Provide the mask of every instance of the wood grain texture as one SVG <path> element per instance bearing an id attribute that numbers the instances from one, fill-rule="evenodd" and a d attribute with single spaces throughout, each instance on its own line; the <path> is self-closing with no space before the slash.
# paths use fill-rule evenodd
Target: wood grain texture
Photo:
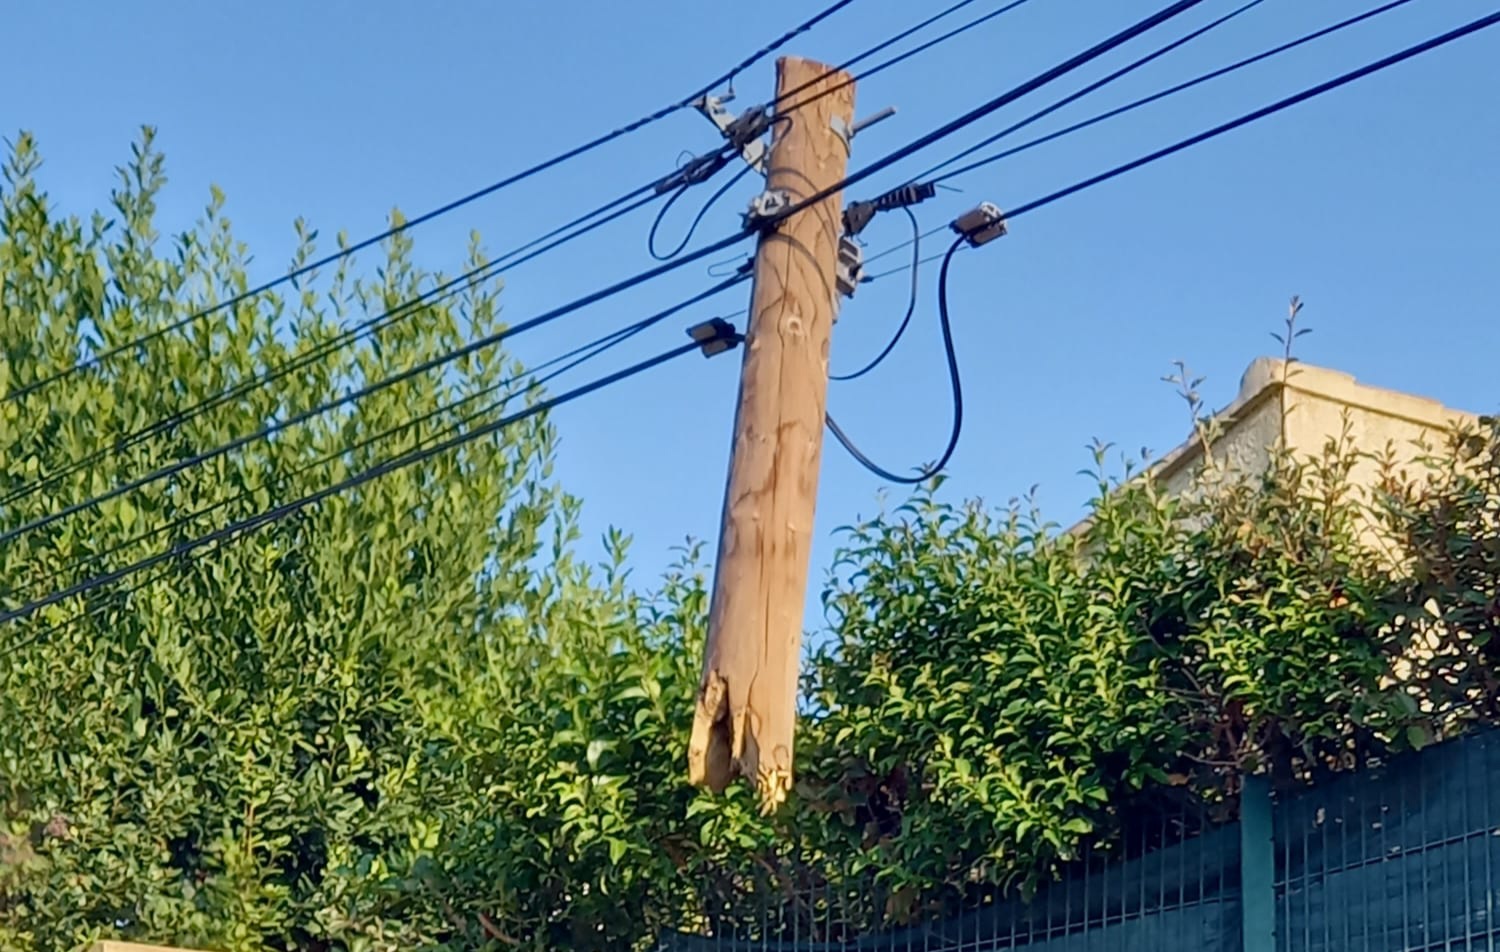
<path id="1" fill-rule="evenodd" d="M 830 338 L 838 302 L 835 280 L 838 239 L 841 233 L 842 195 L 837 193 L 786 220 L 760 240 L 716 567 L 705 660 L 689 747 L 689 772 L 691 781 L 720 791 L 738 776 L 753 779 L 768 809 L 784 801 L 791 788 L 801 639 L 824 424 Z M 846 175 L 847 145 L 833 130 L 834 118 L 852 124 L 855 91 L 849 75 L 811 61 L 789 57 L 778 61 L 777 99 L 805 84 L 818 82 L 790 99 L 790 122 L 778 122 L 769 160 L 768 188 L 787 191 L 795 202 L 837 183 Z"/>

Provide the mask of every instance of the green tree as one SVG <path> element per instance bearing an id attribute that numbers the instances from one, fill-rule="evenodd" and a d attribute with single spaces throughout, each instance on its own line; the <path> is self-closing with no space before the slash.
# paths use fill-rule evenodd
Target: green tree
<path id="1" fill-rule="evenodd" d="M 578 506 L 551 479 L 554 431 L 542 417 L 364 486 L 247 537 L 174 562 L 164 572 L 59 604 L 5 631 L 0 660 L 0 948 L 63 950 L 109 935 L 216 948 L 373 949 L 550 945 L 560 922 L 605 922 L 592 942 L 640 933 L 640 890 L 664 855 L 641 811 L 680 817 L 686 793 L 656 804 L 655 789 L 675 778 L 676 762 L 652 745 L 685 708 L 686 652 L 656 653 L 662 627 L 641 626 L 617 565 L 601 578 L 571 557 Z M 0 407 L 0 531 L 339 395 L 346 387 L 398 371 L 500 326 L 494 282 L 387 323 L 376 335 L 119 451 L 121 439 L 309 352 L 355 321 L 390 308 L 441 280 L 412 264 L 410 239 L 396 236 L 366 277 L 349 259 L 333 272 L 239 304 Z M 83 221 L 60 213 L 36 180 L 41 161 L 28 135 L 13 143 L 0 200 L 0 387 L 9 393 L 245 291 L 249 251 L 234 236 L 218 190 L 192 230 L 164 239 L 153 222 L 164 166 L 148 131 L 119 175 L 110 210 Z M 434 438 L 457 414 L 414 427 L 402 423 L 464 396 L 515 393 L 521 368 L 493 349 L 437 374 L 421 374 L 365 400 L 11 541 L 0 549 L 7 607 L 313 489 Z M 314 258 L 316 232 L 299 221 L 296 264 Z M 483 262 L 476 236 L 468 266 Z"/>

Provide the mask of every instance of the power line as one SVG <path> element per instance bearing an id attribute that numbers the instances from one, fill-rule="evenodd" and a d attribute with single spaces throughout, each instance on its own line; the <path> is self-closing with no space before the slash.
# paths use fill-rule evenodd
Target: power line
<path id="1" fill-rule="evenodd" d="M 124 567 L 94 576 L 0 614 L 0 624 L 22 620 L 45 608 L 178 558 L 187 556 L 206 546 L 248 534 L 317 504 L 330 497 L 498 432 L 503 429 L 693 352 L 701 350 L 705 342 L 695 340 L 578 387 L 422 449 L 394 457 L 314 492 L 183 542 Z M 729 339 L 738 342 L 738 335 Z"/>
<path id="2" fill-rule="evenodd" d="M 762 229 L 774 228 L 776 224 L 874 175 L 905 158 L 940 141 L 1010 103 L 1105 54 L 1132 39 L 1204 2 L 1204 0 L 1177 0 L 1166 7 L 979 106 L 828 187 L 718 241 L 562 305 L 502 333 L 492 334 L 425 362 L 352 395 L 354 399 L 376 388 L 383 388 L 491 345 L 507 334 L 515 334 L 556 319 L 729 248 Z M 0 534 L 0 544 L 130 490 L 142 483 L 137 480 L 128 485 Z M 146 478 L 150 482 L 202 461 L 200 455 L 169 466 Z M 220 455 L 226 451 L 222 446 L 211 455 Z"/>
<path id="3" fill-rule="evenodd" d="M 1500 10 L 1455 29 L 1285 98 L 1167 147 L 1013 209 L 1007 217 L 1011 219 L 1046 206 L 1078 192 L 1328 92 L 1484 29 L 1500 23 Z M 938 463 L 924 468 L 918 477 L 901 477 L 878 466 L 856 448 L 830 416 L 829 427 L 841 444 L 864 466 L 883 478 L 906 483 L 920 482 L 940 471 L 956 445 L 961 424 L 961 391 L 958 385 L 955 363 L 951 356 L 951 338 L 948 334 L 946 296 L 948 271 L 953 256 L 964 245 L 962 237 L 949 248 L 944 258 L 939 290 L 940 311 L 944 321 L 945 339 L 950 355 L 950 371 L 954 380 L 955 407 L 954 426 L 947 451 Z"/>
<path id="4" fill-rule="evenodd" d="M 661 312 L 601 336 L 550 359 L 413 418 L 402 421 L 350 445 L 340 447 L 292 470 L 277 480 L 290 480 L 329 465 L 341 458 L 369 448 L 498 392 L 504 391 L 530 377 L 524 388 L 507 393 L 447 425 L 442 429 L 417 443 L 418 447 L 457 431 L 475 420 L 501 409 L 517 397 L 543 389 L 550 382 L 622 344 L 666 319 L 669 313 Z M 98 552 L 88 553 L 88 561 L 100 561 L 171 531 L 187 527 L 197 520 L 235 503 L 244 501 L 273 488 L 269 480 L 177 517 Z M 41 582 L 49 586 L 64 574 L 65 569 L 58 569 Z"/>
<path id="5" fill-rule="evenodd" d="M 792 105 L 781 108 L 782 103 L 817 85 L 829 77 L 843 72 L 960 10 L 973 4 L 977 0 L 960 0 L 942 11 L 826 70 L 817 77 L 781 94 L 765 108 L 772 111 L 771 124 L 789 118 L 788 114 L 854 83 L 869 78 L 973 30 L 1024 4 L 1030 0 L 1013 0 L 994 10 L 878 64 L 859 74 Z M 735 183 L 728 183 L 706 202 L 692 222 L 682 241 L 669 252 L 659 252 L 656 248 L 656 235 L 669 209 L 694 183 L 688 182 L 678 188 L 658 215 L 648 235 L 648 251 L 657 261 L 667 261 L 683 251 L 708 211 Z M 742 171 L 733 181 L 737 181 L 746 174 Z"/>
<path id="6" fill-rule="evenodd" d="M 909 243 L 913 249 L 912 261 L 909 267 L 910 275 L 910 291 L 907 309 L 897 328 L 881 351 L 859 369 L 847 374 L 830 374 L 830 380 L 844 382 L 861 378 L 881 365 L 898 344 L 908 327 L 914 314 L 918 298 L 920 266 L 922 262 L 920 225 L 911 207 L 901 206 L 910 221 L 913 236 Z"/>
<path id="7" fill-rule="evenodd" d="M 349 328 L 282 363 L 259 374 L 118 438 L 115 442 L 0 497 L 0 505 L 7 505 L 58 484 L 64 479 L 149 440 L 172 431 L 211 410 L 231 402 L 309 366 L 358 341 L 369 339 L 425 308 L 436 306 L 478 282 L 496 278 L 506 269 L 515 268 L 623 217 L 656 199 L 652 195 L 621 207 L 618 199 L 578 218 L 493 260 L 466 271 Z M 595 219 L 602 211 L 611 213 Z"/>
<path id="8" fill-rule="evenodd" d="M 825 72 L 815 79 L 792 89 L 778 97 L 771 105 L 778 115 L 784 115 L 854 83 L 863 81 L 969 32 L 1028 2 L 1028 0 L 1013 0 L 994 10 L 878 64 L 851 78 L 819 92 L 816 96 L 782 109 L 778 108 L 780 103 L 820 83 L 828 77 L 845 71 L 867 58 L 912 35 L 939 20 L 971 4 L 975 0 L 962 0 L 943 11 Z"/>
<path id="9" fill-rule="evenodd" d="M 1242 15 L 1260 5 L 1265 0 L 1248 0 L 1248 2 L 1195 30 L 1135 60 L 1004 129 L 986 138 L 917 176 L 912 181 L 929 179 L 941 170 L 1030 125 L 1088 95 L 1105 87 Z"/>
<path id="10" fill-rule="evenodd" d="M 723 84 L 730 82 L 741 72 L 851 4 L 855 0 L 836 0 L 695 92 L 634 121 L 390 228 L 263 283 L 212 306 L 193 313 L 124 343 L 108 348 L 63 370 L 7 392 L 1 400 L 8 402 L 21 399 L 40 389 L 95 367 L 124 353 L 323 268 L 428 222 L 588 153 L 692 106 L 694 102 Z"/>
<path id="11" fill-rule="evenodd" d="M 946 173 L 936 181 L 942 183 L 1039 146 L 1056 140 L 1218 78 L 1245 68 L 1345 29 L 1411 2 L 1413 0 L 1392 0 L 1382 5 L 1231 64 L 1200 75 L 1192 79 L 1102 113 L 1052 133 L 1039 137 Z M 910 245 L 910 241 L 904 241 L 867 258 L 866 265 L 895 253 Z M 866 281 L 874 281 L 907 270 L 903 267 L 870 275 Z M 921 233 L 920 239 L 925 240 L 945 230 L 943 226 Z M 937 260 L 940 255 L 922 259 L 922 265 Z"/>
<path id="12" fill-rule="evenodd" d="M 61 480 L 156 435 L 170 430 L 208 411 L 298 370 L 417 311 L 424 303 L 431 306 L 462 284 L 495 276 L 501 266 L 517 266 L 617 219 L 653 201 L 660 178 L 579 217 L 481 267 L 466 272 L 427 293 L 403 303 L 340 334 L 286 364 L 123 437 L 114 447 L 102 449 L 40 480 L 12 491 L 0 500 L 1 506 L 57 484 Z M 658 215 L 648 236 L 648 249 L 657 260 L 666 261 L 682 251 L 711 207 L 746 173 L 742 171 L 710 198 L 697 215 L 681 243 L 671 253 L 661 254 L 655 250 L 655 236 L 667 211 L 695 182 L 687 182 L 677 189 Z M 976 1 L 962 0 L 945 10 L 864 51 L 823 76 L 846 69 Z M 884 70 L 1018 6 L 1028 0 L 1014 0 L 1006 6 L 873 68 L 868 75 Z M 734 75 L 846 4 L 837 4 L 785 36 L 709 86 L 692 99 L 732 79 Z M 581 224 L 586 226 L 522 258 L 517 256 Z M 197 313 L 206 314 L 235 304 L 233 298 Z M 290 280 L 319 266 L 315 264 L 278 281 Z M 815 84 L 811 82 L 782 95 L 782 100 Z M 586 225 L 589 219 L 613 212 Z M 829 94 L 834 90 L 824 90 L 815 99 Z M 421 223 L 415 219 L 404 227 Z M 641 200 L 620 208 L 635 199 Z"/>
<path id="13" fill-rule="evenodd" d="M 941 183 L 1124 114 L 1258 63 L 1412 2 L 1412 0 L 1392 0 L 1382 5 L 1254 55 L 1105 112 L 1075 124 L 948 172 L 936 180 Z"/>
<path id="14" fill-rule="evenodd" d="M 47 515 L 38 517 L 0 534 L 0 545 L 37 530 L 208 461 L 215 459 L 344 405 L 352 403 L 501 341 L 540 326 L 556 318 L 555 314 L 545 315 L 500 331 L 420 363 L 294 415 L 282 421 L 265 425 L 254 432 L 173 462 L 83 501 L 71 504 Z M 736 275 L 672 306 L 654 316 L 664 319 L 740 283 L 745 278 Z"/>
<path id="15" fill-rule="evenodd" d="M 762 226 L 767 228 L 883 171 L 892 165 L 958 132 L 1029 93 L 1052 82 L 1196 6 L 1205 0 L 1177 0 L 1168 6 L 1103 40 L 1082 52 L 999 95 L 835 183 L 767 218 Z M 704 250 L 708 255 L 724 249 L 727 245 L 719 244 Z M 686 264 L 686 259 L 678 259 L 677 264 Z"/>
<path id="16" fill-rule="evenodd" d="M 826 414 L 826 423 L 829 430 L 843 447 L 855 460 L 872 473 L 891 482 L 908 485 L 920 484 L 942 471 L 950 460 L 961 438 L 963 419 L 963 403 L 962 386 L 950 321 L 947 290 L 950 264 L 955 254 L 962 248 L 967 246 L 967 236 L 960 235 L 949 248 L 944 256 L 940 275 L 938 297 L 939 318 L 950 381 L 952 401 L 952 422 L 948 441 L 940 457 L 934 462 L 921 468 L 915 476 L 901 476 L 878 465 L 857 447 L 837 423 L 831 414 Z"/>
<path id="17" fill-rule="evenodd" d="M 1013 209 L 1006 216 L 1011 219 L 1047 206 L 1079 192 L 1276 113 L 1484 29 L 1500 23 L 1500 10 L 1443 34 L 1327 81 L 1190 137 Z"/>

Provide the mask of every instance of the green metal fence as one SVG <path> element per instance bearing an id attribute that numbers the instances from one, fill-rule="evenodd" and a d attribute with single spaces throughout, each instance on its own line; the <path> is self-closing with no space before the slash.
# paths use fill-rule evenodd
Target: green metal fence
<path id="1" fill-rule="evenodd" d="M 692 930 L 663 936 L 662 952 L 919 952 L 985 952 L 1021 948 L 1044 952 L 1265 952 L 1495 950 L 1500 924 L 1500 733 L 1486 731 L 1395 760 L 1391 764 L 1277 797 L 1259 780 L 1246 784 L 1237 821 L 1217 825 L 1197 809 L 1133 818 L 1111 852 L 1085 856 L 1071 873 L 1042 887 L 1032 899 L 984 897 L 966 910 L 898 928 L 879 927 L 881 900 L 876 890 L 810 888 L 793 895 L 762 892 L 725 901 L 723 909 L 709 910 Z"/>
<path id="2" fill-rule="evenodd" d="M 1500 734 L 1485 731 L 1442 745 L 1368 773 L 1344 776 L 1329 784 L 1282 799 L 1275 807 L 1275 947 L 1286 952 L 1322 950 L 1493 950 L 1500 930 L 1496 920 L 1500 865 Z"/>

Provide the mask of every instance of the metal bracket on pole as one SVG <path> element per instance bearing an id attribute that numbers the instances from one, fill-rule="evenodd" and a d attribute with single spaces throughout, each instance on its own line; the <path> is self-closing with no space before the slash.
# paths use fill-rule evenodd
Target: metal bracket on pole
<path id="1" fill-rule="evenodd" d="M 693 102 L 694 107 L 717 127 L 726 140 L 734 146 L 748 165 L 763 176 L 766 172 L 767 147 L 762 137 L 769 127 L 771 121 L 764 106 L 753 106 L 736 118 L 725 105 L 734 98 L 732 94 L 721 96 L 706 95 Z"/>
<path id="2" fill-rule="evenodd" d="M 851 124 L 846 124 L 840 116 L 834 116 L 831 121 L 831 127 L 835 133 L 844 144 L 847 150 L 852 151 L 852 143 L 855 136 L 860 132 L 895 115 L 897 109 L 893 106 L 889 106 L 872 115 Z"/>
<path id="3" fill-rule="evenodd" d="M 840 237 L 838 249 L 835 280 L 837 290 L 846 297 L 852 298 L 857 288 L 863 280 L 863 250 L 859 243 L 849 234 L 845 234 Z"/>
<path id="4" fill-rule="evenodd" d="M 705 357 L 711 357 L 736 347 L 741 338 L 734 325 L 725 319 L 716 317 L 687 329 L 687 333 L 692 340 L 700 344 L 700 349 Z"/>
<path id="5" fill-rule="evenodd" d="M 786 190 L 772 189 L 763 192 L 752 198 L 744 217 L 744 224 L 747 229 L 762 229 L 766 220 L 779 214 L 792 206 L 792 196 Z"/>

